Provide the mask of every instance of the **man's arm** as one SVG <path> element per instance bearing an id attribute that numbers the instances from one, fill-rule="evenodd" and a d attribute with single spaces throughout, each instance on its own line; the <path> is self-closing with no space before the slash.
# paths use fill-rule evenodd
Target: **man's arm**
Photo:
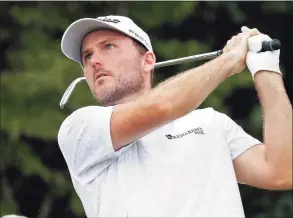
<path id="1" fill-rule="evenodd" d="M 238 157 L 234 162 L 234 164 L 238 180 L 249 185 L 267 189 L 292 189 L 292 105 L 291 105 L 285 89 L 281 75 L 272 72 L 260 71 L 255 76 L 255 86 L 259 97 L 263 112 L 264 122 L 263 126 L 264 140 L 264 144 L 255 146 Z"/>
<path id="2" fill-rule="evenodd" d="M 242 182 L 254 186 L 267 189 L 292 189 L 292 106 L 289 100 L 283 83 L 279 66 L 279 59 L 280 51 L 258 52 L 263 41 L 272 40 L 269 36 L 262 34 L 258 31 L 257 35 L 248 39 L 249 52 L 246 59 L 247 65 L 255 81 L 255 86 L 258 93 L 263 112 L 264 120 L 263 128 L 264 130 L 264 144 L 255 146 L 247 151 L 234 161 L 237 177 Z M 249 31 L 248 27 L 242 27 L 242 32 Z"/>
<path id="3" fill-rule="evenodd" d="M 198 107 L 211 92 L 223 81 L 234 74 L 241 72 L 245 66 L 245 60 L 247 52 L 247 39 L 252 36 L 257 34 L 257 30 L 253 29 L 247 32 L 239 34 L 233 37 L 227 44 L 223 50 L 224 53 L 219 57 L 206 63 L 199 67 L 189 70 L 162 83 L 147 94 L 135 101 L 126 103 L 118 106 L 113 112 L 111 119 L 111 134 L 113 146 L 115 151 L 126 145 L 147 134 L 157 128 L 169 122 L 185 115 Z"/>
<path id="4" fill-rule="evenodd" d="M 264 122 L 263 128 L 264 130 L 264 143 L 266 146 L 266 152 L 265 154 L 268 165 L 272 168 L 276 177 L 276 183 L 286 188 L 292 188 L 292 105 L 291 105 L 285 89 L 281 75 L 274 73 L 270 73 L 261 71 L 256 74 L 256 84 L 255 84 L 263 110 Z"/>
<path id="5" fill-rule="evenodd" d="M 224 47 L 224 54 L 217 58 L 197 68 L 189 70 L 162 83 L 152 91 L 136 101 L 123 104 L 117 107 L 113 112 L 111 120 L 111 133 L 114 150 L 118 150 L 122 147 L 147 134 L 153 130 L 192 111 L 199 106 L 210 93 L 222 82 L 231 75 L 242 71 L 245 65 L 245 59 L 247 51 L 247 39 L 251 36 L 257 34 L 254 29 L 249 32 L 240 34 L 234 37 L 238 39 L 228 46 Z"/>

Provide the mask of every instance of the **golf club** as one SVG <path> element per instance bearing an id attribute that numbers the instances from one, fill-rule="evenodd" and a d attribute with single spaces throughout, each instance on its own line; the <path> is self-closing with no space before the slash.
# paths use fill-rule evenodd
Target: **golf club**
<path id="1" fill-rule="evenodd" d="M 224 52 L 221 50 L 216 51 L 202 54 L 194 55 L 186 57 L 174 59 L 166 61 L 156 63 L 155 65 L 155 69 L 157 69 L 163 67 L 175 65 L 185 63 L 192 61 L 206 60 L 215 58 L 221 55 L 223 53 Z M 60 108 L 63 109 L 65 105 L 68 101 L 74 89 L 78 83 L 85 80 L 87 78 L 83 77 L 78 77 L 80 78 L 75 79 L 68 87 L 64 93 L 59 104 Z M 262 43 L 262 48 L 261 52 L 266 51 L 271 51 L 280 49 L 281 45 L 280 41 L 276 39 L 270 41 Z"/>

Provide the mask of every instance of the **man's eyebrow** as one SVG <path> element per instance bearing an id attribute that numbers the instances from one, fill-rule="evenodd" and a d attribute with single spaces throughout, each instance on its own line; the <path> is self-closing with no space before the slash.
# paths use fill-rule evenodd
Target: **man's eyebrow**
<path id="1" fill-rule="evenodd" d="M 110 38 L 103 40 L 97 43 L 97 44 L 101 45 L 106 44 L 106 43 L 111 41 L 115 41 L 120 40 L 116 37 L 110 37 Z M 82 56 L 87 53 L 88 53 L 90 49 L 85 49 L 85 50 L 81 52 L 81 54 Z"/>

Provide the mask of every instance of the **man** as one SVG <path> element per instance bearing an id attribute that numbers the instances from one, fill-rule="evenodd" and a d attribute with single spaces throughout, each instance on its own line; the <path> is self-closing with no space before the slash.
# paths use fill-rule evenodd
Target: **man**
<path id="1" fill-rule="evenodd" d="M 88 217 L 130 216 L 135 217 L 245 217 L 237 182 L 265 189 L 278 190 L 292 189 L 292 108 L 285 90 L 279 68 L 279 51 L 258 53 L 262 42 L 271 38 L 255 29 L 242 28 L 242 32 L 230 39 L 224 49 L 222 55 L 200 66 L 177 75 L 161 83 L 155 88 L 151 89 L 151 79 L 156 59 L 148 35 L 129 18 L 120 16 L 108 16 L 95 19 L 87 18 L 76 21 L 68 27 L 63 36 L 61 46 L 65 55 L 71 59 L 80 63 L 91 91 L 104 106 L 89 106 L 77 110 L 65 119 L 60 128 L 58 135 L 59 145 L 68 166 L 75 190 L 79 196 Z M 249 135 L 229 117 L 211 108 L 196 109 L 217 86 L 231 76 L 244 70 L 246 61 L 252 74 L 263 110 L 264 121 L 264 143 Z"/>

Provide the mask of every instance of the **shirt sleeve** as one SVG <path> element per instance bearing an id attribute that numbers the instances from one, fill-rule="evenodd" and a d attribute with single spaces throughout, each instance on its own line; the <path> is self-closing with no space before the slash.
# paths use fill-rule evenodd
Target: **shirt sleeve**
<path id="1" fill-rule="evenodd" d="M 258 144 L 263 144 L 262 142 L 245 132 L 241 126 L 240 126 L 228 116 L 222 113 L 220 113 L 222 123 L 223 131 L 224 138 L 228 145 L 228 146 L 232 160 L 236 159 L 238 156 L 248 149 Z"/>
<path id="2" fill-rule="evenodd" d="M 80 183 L 88 183 L 92 181 L 116 160 L 129 146 L 121 148 L 121 149 L 115 152 L 112 142 L 110 130 L 110 120 L 114 107 L 89 106 L 77 110 L 66 118 L 61 125 L 58 134 L 58 144 L 68 166 L 71 176 Z"/>

